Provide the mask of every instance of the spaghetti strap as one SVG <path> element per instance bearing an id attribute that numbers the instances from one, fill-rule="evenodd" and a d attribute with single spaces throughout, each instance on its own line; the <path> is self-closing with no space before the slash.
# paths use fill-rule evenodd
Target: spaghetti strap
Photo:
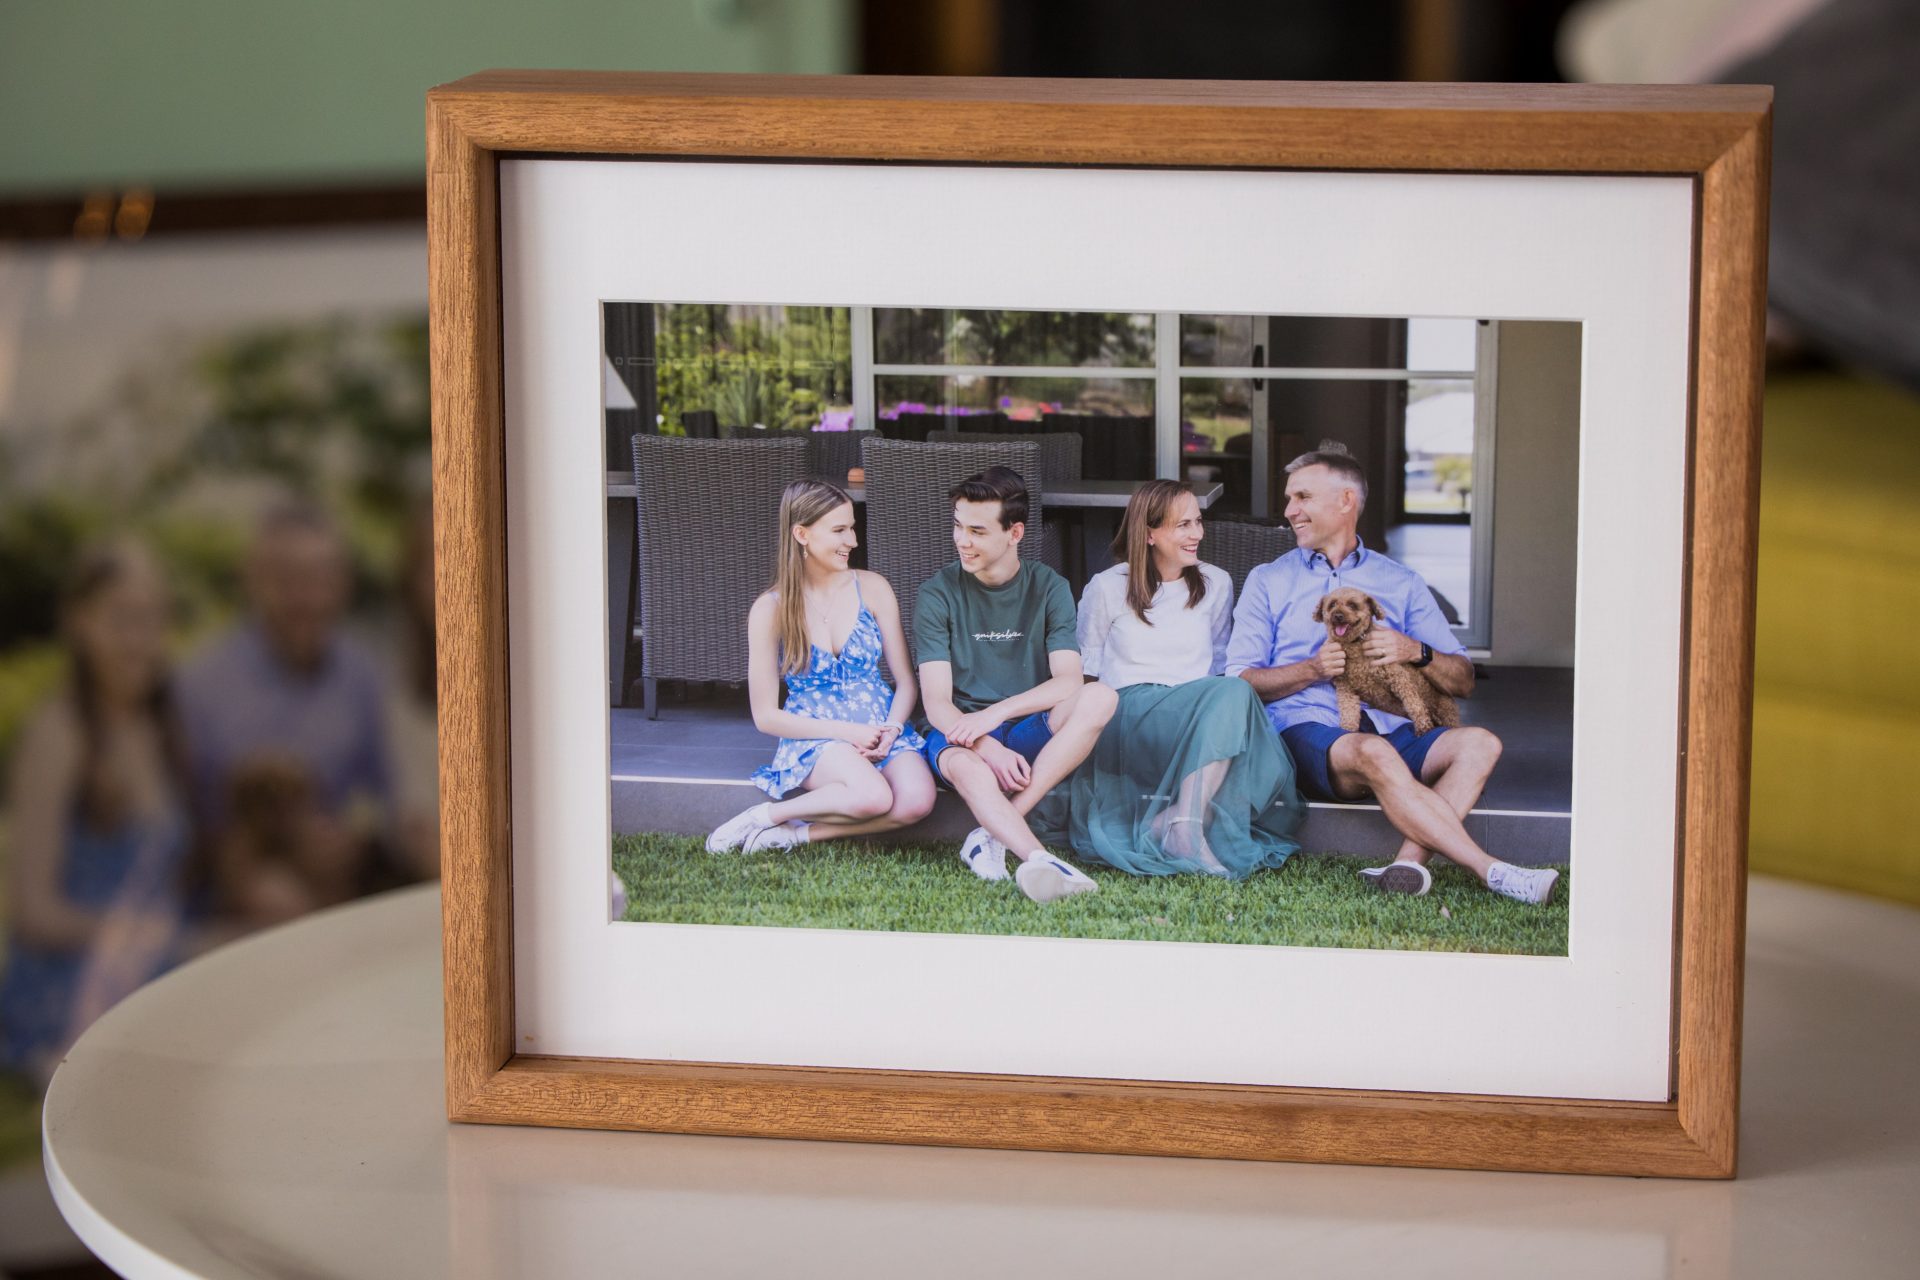
<path id="1" fill-rule="evenodd" d="M 894 691 L 883 672 L 884 640 L 877 619 L 866 605 L 856 576 L 858 611 L 855 623 L 838 655 L 817 644 L 811 645 L 807 669 L 782 678 L 788 694 L 783 708 L 791 714 L 812 719 L 881 725 L 889 719 Z M 832 744 L 833 738 L 780 738 L 772 763 L 754 773 L 751 781 L 776 800 L 801 787 L 810 775 L 821 752 Z M 899 753 L 918 751 L 925 742 L 909 725 L 899 733 L 885 758 L 873 765 L 881 769 Z"/>

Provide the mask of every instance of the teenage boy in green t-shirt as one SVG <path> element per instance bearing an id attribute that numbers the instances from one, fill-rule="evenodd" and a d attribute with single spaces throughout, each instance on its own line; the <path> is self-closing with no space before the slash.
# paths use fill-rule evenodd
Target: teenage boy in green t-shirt
<path id="1" fill-rule="evenodd" d="M 962 846 L 961 859 L 983 881 L 1007 880 L 1006 855 L 1011 850 L 1022 862 L 1013 878 L 1024 894 L 1038 903 L 1098 889 L 1092 878 L 1045 850 L 1024 819 L 1029 810 L 1088 756 L 1118 702 L 1110 687 L 1083 681 L 1073 598 L 1063 578 L 1042 564 L 1023 564 L 1018 554 L 1028 512 L 1028 494 L 1021 475 L 998 465 L 962 482 L 951 491 L 953 536 L 959 559 L 926 582 L 918 592 L 914 624 L 921 697 L 929 727 L 924 753 L 937 779 L 960 794 L 979 824 Z"/>

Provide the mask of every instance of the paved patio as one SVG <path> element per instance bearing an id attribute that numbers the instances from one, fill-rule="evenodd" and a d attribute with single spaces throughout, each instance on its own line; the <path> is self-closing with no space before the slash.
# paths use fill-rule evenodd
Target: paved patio
<path id="1" fill-rule="evenodd" d="M 616 708 L 611 711 L 613 828 L 619 834 L 647 831 L 702 834 L 761 796 L 745 779 L 772 756 L 773 742 L 752 727 L 743 690 L 700 685 L 679 696 L 663 695 L 659 720 L 649 721 L 639 709 Z M 1492 668 L 1480 680 L 1474 697 L 1460 703 L 1465 722 L 1485 725 L 1501 735 L 1506 751 L 1479 806 L 1467 821 L 1468 830 L 1491 854 L 1518 863 L 1568 861 L 1571 821 L 1572 672 L 1557 668 Z M 1315 804 L 1300 839 L 1307 850 L 1390 855 L 1400 841 L 1374 805 Z M 943 793 L 939 807 L 919 830 L 930 837 L 959 839 L 974 825 L 956 797 Z"/>

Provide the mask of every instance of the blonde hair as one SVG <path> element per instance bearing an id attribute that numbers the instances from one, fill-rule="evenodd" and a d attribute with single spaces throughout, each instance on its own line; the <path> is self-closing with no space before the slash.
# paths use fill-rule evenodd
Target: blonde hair
<path id="1" fill-rule="evenodd" d="M 1177 499 L 1190 493 L 1186 485 L 1172 480 L 1159 479 L 1147 482 L 1131 496 L 1111 546 L 1112 556 L 1127 566 L 1127 603 L 1141 620 L 1151 625 L 1146 613 L 1161 582 L 1153 558 L 1148 540 L 1149 531 L 1167 526 Z M 1181 576 L 1188 589 L 1187 608 L 1193 608 L 1203 599 L 1207 587 L 1198 565 L 1182 568 Z"/>
<path id="2" fill-rule="evenodd" d="M 812 645 L 807 632 L 804 598 L 806 548 L 792 535 L 795 526 L 809 527 L 839 507 L 852 501 L 842 489 L 823 481 L 809 479 L 791 482 L 782 493 L 778 522 L 779 539 L 772 588 L 777 597 L 778 637 L 781 650 L 781 675 L 795 675 L 808 668 Z"/>

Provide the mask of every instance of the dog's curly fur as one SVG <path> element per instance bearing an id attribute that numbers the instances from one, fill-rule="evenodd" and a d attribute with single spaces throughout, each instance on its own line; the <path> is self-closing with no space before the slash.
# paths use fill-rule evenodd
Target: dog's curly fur
<path id="1" fill-rule="evenodd" d="M 1421 735 L 1435 726 L 1458 727 L 1460 722 L 1455 701 L 1429 681 L 1424 671 L 1401 662 L 1381 667 L 1363 652 L 1363 643 L 1375 620 L 1384 616 L 1376 600 L 1355 588 L 1343 588 L 1325 596 L 1316 606 L 1312 620 L 1325 622 L 1330 640 L 1343 648 L 1346 659 L 1345 673 L 1333 681 L 1337 697 L 1341 727 L 1351 732 L 1361 729 L 1362 703 L 1407 716 Z"/>

